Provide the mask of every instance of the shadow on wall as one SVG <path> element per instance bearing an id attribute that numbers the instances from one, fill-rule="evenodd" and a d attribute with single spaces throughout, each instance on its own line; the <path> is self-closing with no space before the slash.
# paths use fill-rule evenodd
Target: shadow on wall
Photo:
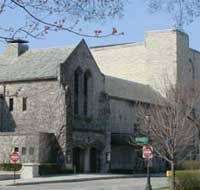
<path id="1" fill-rule="evenodd" d="M 15 132 L 16 127 L 16 123 L 15 122 L 12 114 L 12 110 L 7 103 L 3 95 L 1 93 L 0 96 L 0 132 Z"/>
<path id="2" fill-rule="evenodd" d="M 61 147 L 58 142 L 54 134 L 52 133 L 40 133 L 40 140 L 39 145 L 40 149 L 39 154 L 39 159 L 40 163 L 54 163 L 59 165 L 63 165 L 65 163 L 65 159 L 64 154 Z"/>

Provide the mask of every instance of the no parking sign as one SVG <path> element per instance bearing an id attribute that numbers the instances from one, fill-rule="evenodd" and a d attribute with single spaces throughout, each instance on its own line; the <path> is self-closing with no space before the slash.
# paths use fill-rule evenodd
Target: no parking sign
<path id="1" fill-rule="evenodd" d="M 152 159 L 153 157 L 153 147 L 149 145 L 145 145 L 144 147 L 143 145 L 143 158 L 148 159 Z"/>

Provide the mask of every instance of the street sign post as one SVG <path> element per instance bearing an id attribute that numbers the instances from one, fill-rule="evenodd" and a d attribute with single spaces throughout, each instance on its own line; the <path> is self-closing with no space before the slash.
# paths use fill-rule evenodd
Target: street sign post
<path id="1" fill-rule="evenodd" d="M 10 159 L 14 164 L 16 164 L 16 163 L 20 158 L 20 156 L 18 152 L 14 151 L 15 152 L 11 152 L 9 155 Z M 14 185 L 15 183 L 16 174 L 15 176 L 16 169 L 16 165 L 15 165 L 14 170 L 14 177 L 13 175 L 14 179 Z"/>
<path id="2" fill-rule="evenodd" d="M 144 157 L 147 161 L 147 182 L 146 189 L 144 190 L 152 190 L 150 176 L 150 159 L 154 158 L 153 157 L 153 147 L 149 145 L 145 145 L 144 147 L 143 145 L 143 159 Z"/>
<path id="3" fill-rule="evenodd" d="M 135 139 L 136 143 L 147 144 L 149 140 L 148 137 L 142 136 L 144 137 L 136 137 Z"/>

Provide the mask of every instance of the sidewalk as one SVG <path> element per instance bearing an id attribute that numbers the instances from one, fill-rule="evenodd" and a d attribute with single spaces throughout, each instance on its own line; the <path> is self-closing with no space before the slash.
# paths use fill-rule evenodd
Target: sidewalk
<path id="1" fill-rule="evenodd" d="M 73 175 L 66 175 L 52 176 L 38 177 L 30 179 L 17 179 L 15 185 L 30 185 L 35 184 L 52 183 L 71 182 L 79 182 L 84 181 L 101 180 L 112 179 L 123 178 L 142 177 L 146 176 L 145 174 L 129 175 L 111 174 L 75 174 Z M 14 184 L 13 180 L 6 180 L 4 181 L 0 181 L 0 186 L 10 186 L 14 185 Z M 163 174 L 155 174 L 157 175 L 152 175 L 155 176 L 163 176 Z"/>

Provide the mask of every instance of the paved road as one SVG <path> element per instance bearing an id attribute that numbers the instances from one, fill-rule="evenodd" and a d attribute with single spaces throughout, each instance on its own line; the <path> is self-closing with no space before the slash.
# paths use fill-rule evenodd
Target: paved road
<path id="1" fill-rule="evenodd" d="M 44 184 L 20 186 L 14 187 L 0 187 L 0 190 L 145 190 L 146 178 L 135 178 L 131 179 L 129 178 L 127 179 L 119 179 L 90 181 L 81 182 L 65 183 L 64 183 Z M 167 182 L 166 178 L 160 178 L 154 177 L 156 178 L 152 178 L 152 185 L 153 189 L 156 188 L 166 186 Z"/>

